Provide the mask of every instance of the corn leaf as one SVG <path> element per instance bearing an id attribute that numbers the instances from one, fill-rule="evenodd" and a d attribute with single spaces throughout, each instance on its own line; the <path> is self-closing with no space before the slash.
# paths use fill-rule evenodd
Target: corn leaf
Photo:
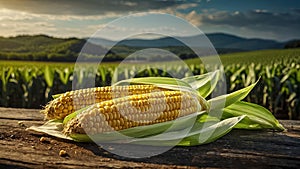
<path id="1" fill-rule="evenodd" d="M 231 93 L 229 94 L 223 95 L 213 98 L 209 100 L 208 101 L 209 104 L 211 109 L 215 109 L 216 110 L 221 109 L 230 105 L 245 98 L 255 86 L 256 85 L 258 81 L 257 82 L 249 86 L 239 90 Z"/>
<path id="2" fill-rule="evenodd" d="M 184 138 L 178 145 L 183 146 L 193 146 L 201 144 L 206 144 L 214 141 L 225 135 L 231 131 L 234 127 L 237 124 L 245 117 L 243 114 L 242 116 L 234 117 L 223 120 L 217 123 L 205 128 L 194 128 L 195 132 L 192 132 L 189 137 Z"/>
<path id="3" fill-rule="evenodd" d="M 146 77 L 142 78 L 135 78 L 123 80 L 116 83 L 112 86 L 135 84 L 161 84 L 177 86 L 182 86 L 186 87 L 191 88 L 191 85 L 190 85 L 184 81 L 180 79 L 164 77 Z"/>
<path id="4" fill-rule="evenodd" d="M 10 77 L 14 70 L 13 67 L 11 67 L 7 70 L 9 71 L 7 71 L 3 68 L 1 79 L 2 85 L 2 89 L 5 93 L 7 89 L 6 86 L 8 82 Z"/>
<path id="5" fill-rule="evenodd" d="M 52 87 L 53 86 L 54 78 L 54 70 L 48 66 L 46 66 L 45 69 L 44 73 L 44 77 L 48 87 Z"/>
<path id="6" fill-rule="evenodd" d="M 106 69 L 102 67 L 99 68 L 100 75 L 102 79 L 102 83 L 103 81 L 104 83 L 108 80 L 106 80 Z"/>
<path id="7" fill-rule="evenodd" d="M 226 119 L 222 121 L 213 123 L 208 126 L 204 127 L 202 126 L 204 125 L 197 125 L 197 127 L 193 127 L 191 133 L 190 131 L 187 135 L 185 130 L 181 130 L 163 133 L 162 135 L 146 138 L 126 140 L 120 140 L 115 143 L 125 143 L 136 144 L 162 146 L 171 146 L 175 145 L 182 146 L 192 146 L 209 143 L 214 141 L 219 138 L 223 136 L 232 130 L 236 124 L 244 118 L 244 116 L 238 116 L 240 117 L 235 117 Z"/>
<path id="8" fill-rule="evenodd" d="M 58 73 L 60 81 L 65 85 L 67 84 L 69 80 L 69 76 L 70 76 L 72 72 L 68 69 L 61 70 L 57 68 L 56 67 L 55 72 L 57 72 Z"/>
<path id="9" fill-rule="evenodd" d="M 204 74 L 200 75 L 183 78 L 182 80 L 191 85 L 192 88 L 198 91 L 201 96 L 205 98 L 210 95 L 215 88 L 219 79 L 220 79 L 220 72 L 218 69 L 217 71 Z"/>
<path id="10" fill-rule="evenodd" d="M 235 128 L 244 129 L 273 129 L 278 130 L 283 132 L 284 128 L 272 114 L 272 113 L 265 108 L 259 105 L 247 102 L 239 101 L 223 109 L 222 119 L 243 115 L 246 115 L 246 119 L 245 117 Z"/>

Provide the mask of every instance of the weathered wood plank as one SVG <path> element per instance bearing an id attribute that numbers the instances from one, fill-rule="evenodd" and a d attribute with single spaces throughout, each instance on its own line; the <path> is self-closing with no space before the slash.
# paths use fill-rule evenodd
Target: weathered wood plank
<path id="1" fill-rule="evenodd" d="M 43 117 L 38 110 L 28 109 L 22 109 L 0 108 L 0 168 L 79 168 L 89 168 L 93 167 L 106 168 L 134 167 L 141 168 L 191 168 L 195 167 L 212 168 L 252 168 L 256 167 L 263 168 L 299 168 L 300 164 L 300 121 L 293 121 L 285 120 L 281 121 L 288 131 L 280 133 L 269 131 L 254 131 L 234 130 L 227 135 L 213 143 L 205 145 L 192 147 L 175 147 L 168 151 L 160 155 L 148 158 L 138 159 L 130 159 L 117 156 L 106 151 L 91 143 L 76 143 L 44 135 L 33 134 L 24 130 L 31 125 L 39 125 L 43 124 Z M 61 158 L 58 154 L 60 150 L 66 150 L 69 156 Z M 124 145 L 117 145 L 113 148 L 118 148 L 125 151 Z M 42 135 L 46 138 L 47 142 L 40 142 L 39 140 Z"/>
<path id="2" fill-rule="evenodd" d="M 44 117 L 43 116 L 40 112 L 39 114 L 39 110 L 35 109 L 23 109 L 5 108 L 1 108 L 0 106 L 0 119 L 5 119 L 28 120 L 43 120 Z"/>

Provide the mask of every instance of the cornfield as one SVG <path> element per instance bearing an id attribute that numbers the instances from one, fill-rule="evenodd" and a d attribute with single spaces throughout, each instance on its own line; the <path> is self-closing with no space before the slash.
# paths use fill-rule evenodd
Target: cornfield
<path id="1" fill-rule="evenodd" d="M 190 75 L 184 67 L 174 64 L 164 65 L 162 70 L 153 68 L 148 65 L 137 66 L 136 64 L 130 64 L 126 67 L 119 68 L 117 64 L 107 63 L 101 64 L 95 76 L 92 72 L 92 68 L 86 67 L 74 73 L 74 64 L 66 63 L 50 63 L 1 61 L 0 66 L 0 106 L 5 107 L 40 108 L 52 99 L 52 95 L 65 92 L 72 89 L 72 83 L 75 79 L 79 86 L 88 86 L 86 79 L 95 79 L 95 85 L 100 87 L 109 85 L 113 82 L 134 77 L 157 77 L 159 76 L 168 77 L 172 76 L 167 72 L 176 72 L 176 78 L 182 78 Z M 256 81 L 260 78 L 259 83 L 248 96 L 246 100 L 263 106 L 269 109 L 277 118 L 284 119 L 300 119 L 300 65 L 299 61 L 300 59 L 299 50 L 291 50 L 291 51 L 278 52 L 276 56 L 272 56 L 258 57 L 264 55 L 271 53 L 265 52 L 254 55 L 250 53 L 247 55 L 252 55 L 252 60 L 247 57 L 243 59 L 236 59 L 234 55 L 221 57 L 224 67 L 228 93 L 243 88 Z M 206 72 L 204 66 L 193 61 L 186 61 L 193 75 L 198 75 Z M 240 61 L 237 64 L 236 60 Z"/>

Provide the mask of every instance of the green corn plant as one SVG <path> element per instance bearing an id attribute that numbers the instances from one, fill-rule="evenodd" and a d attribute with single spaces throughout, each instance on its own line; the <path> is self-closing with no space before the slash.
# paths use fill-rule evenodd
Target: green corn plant
<path id="1" fill-rule="evenodd" d="M 2 88 L 1 95 L 2 95 L 1 104 L 5 106 L 8 106 L 9 102 L 8 101 L 8 92 L 7 94 L 8 90 L 7 89 L 11 74 L 13 73 L 14 69 L 11 67 L 7 68 L 2 68 L 1 77 L 2 84 Z"/>

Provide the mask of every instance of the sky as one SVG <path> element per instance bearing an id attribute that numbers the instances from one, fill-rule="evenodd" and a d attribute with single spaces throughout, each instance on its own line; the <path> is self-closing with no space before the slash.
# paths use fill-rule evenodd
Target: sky
<path id="1" fill-rule="evenodd" d="M 75 37 L 82 38 L 91 37 L 96 31 L 105 27 L 118 19 L 126 16 L 143 12 L 146 16 L 148 12 L 155 13 L 166 13 L 183 19 L 197 27 L 205 33 L 210 33 L 221 32 L 249 38 L 258 38 L 273 39 L 279 41 L 284 41 L 300 38 L 300 0 L 143 0 L 42 0 L 0 0 L 0 36 L 9 37 L 7 36 L 27 35 L 44 34 L 57 37 Z M 137 23 L 135 28 L 129 30 L 125 23 L 109 27 L 110 31 L 105 33 L 104 37 L 109 39 L 116 40 L 118 35 L 126 35 L 129 31 L 134 32 L 138 29 L 148 30 L 150 22 L 154 29 L 164 32 L 169 32 L 174 29 L 165 26 L 165 21 L 154 16 L 142 19 Z M 180 23 L 174 20 L 173 28 L 180 28 Z M 185 35 L 183 30 L 181 35 Z"/>

